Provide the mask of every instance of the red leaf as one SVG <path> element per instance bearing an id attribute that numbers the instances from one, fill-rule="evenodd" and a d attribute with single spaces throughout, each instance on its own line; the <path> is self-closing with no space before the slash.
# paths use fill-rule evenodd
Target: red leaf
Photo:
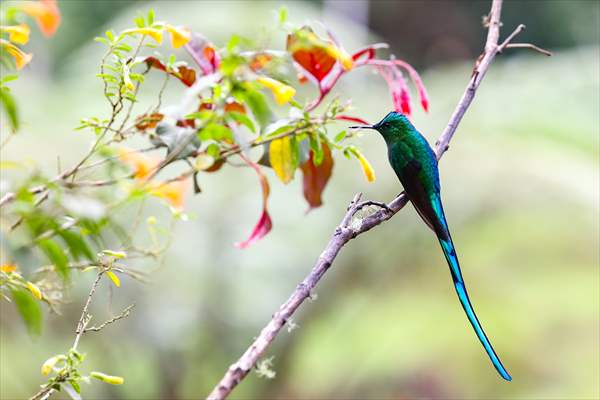
<path id="1" fill-rule="evenodd" d="M 267 210 L 267 202 L 270 190 L 268 182 L 258 165 L 247 158 L 242 154 L 240 154 L 241 158 L 250 166 L 255 170 L 258 175 L 261 184 L 263 200 L 263 208 L 261 216 L 252 231 L 249 237 L 244 241 L 235 243 L 234 245 L 239 248 L 245 248 L 256 242 L 265 236 L 272 228 L 272 222 Z"/>
<path id="2" fill-rule="evenodd" d="M 288 35 L 286 47 L 288 52 L 290 53 L 302 75 L 313 80 L 319 87 L 321 82 L 328 76 L 337 62 L 339 57 L 335 56 L 341 51 L 332 41 L 323 39 L 317 36 L 310 27 L 303 27 L 293 33 Z"/>
<path id="3" fill-rule="evenodd" d="M 182 65 L 177 66 L 177 71 L 169 70 L 168 71 L 166 67 L 161 61 L 154 57 L 148 57 L 143 60 L 149 67 L 157 69 L 165 72 L 172 76 L 176 77 L 178 79 L 184 84 L 189 87 L 193 85 L 196 79 L 196 71 L 186 66 Z"/>
<path id="4" fill-rule="evenodd" d="M 300 167 L 303 174 L 303 190 L 304 196 L 310 206 L 307 212 L 314 208 L 321 206 L 322 202 L 321 195 L 331 176 L 334 162 L 329 147 L 323 142 L 323 147 L 324 157 L 320 165 L 316 166 L 313 160 L 313 152 L 311 149 L 309 159 Z"/>

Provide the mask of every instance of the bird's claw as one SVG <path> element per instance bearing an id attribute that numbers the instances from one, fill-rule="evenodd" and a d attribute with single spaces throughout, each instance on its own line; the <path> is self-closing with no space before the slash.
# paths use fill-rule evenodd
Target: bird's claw
<path id="1" fill-rule="evenodd" d="M 356 206 L 356 211 L 357 211 L 365 207 L 370 206 L 376 206 L 385 210 L 390 213 L 393 213 L 393 211 L 386 203 L 377 201 L 365 201 Z"/>

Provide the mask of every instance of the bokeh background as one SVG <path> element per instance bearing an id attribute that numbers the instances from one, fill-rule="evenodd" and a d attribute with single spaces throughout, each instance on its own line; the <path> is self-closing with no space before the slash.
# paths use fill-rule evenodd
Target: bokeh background
<path id="1" fill-rule="evenodd" d="M 600 118 L 599 2 L 591 1 L 508 1 L 503 8 L 503 36 L 521 22 L 528 26 L 518 40 L 533 42 L 556 53 L 551 59 L 527 50 L 510 50 L 495 60 L 440 166 L 446 210 L 474 305 L 498 353 L 515 379 L 510 384 L 501 380 L 491 366 L 459 306 L 443 256 L 433 236 L 410 207 L 380 227 L 349 243 L 319 286 L 316 300 L 306 303 L 294 318 L 298 328 L 282 332 L 266 355 L 273 358 L 274 379 L 263 379 L 253 372 L 236 390 L 231 398 L 367 399 L 448 398 L 489 399 L 599 399 L 600 391 L 599 160 Z M 272 179 L 271 213 L 275 225 L 271 235 L 247 250 L 234 249 L 232 243 L 245 237 L 257 218 L 260 199 L 253 171 L 226 171 L 203 178 L 204 193 L 186 200 L 191 220 L 177 225 L 164 267 L 153 273 L 147 285 L 123 277 L 123 287 L 111 292 L 107 281 L 101 287 L 92 312 L 101 316 L 135 302 L 137 306 L 130 318 L 83 338 L 80 349 L 88 354 L 85 365 L 125 377 L 126 385 L 115 387 L 99 383 L 84 387 L 85 399 L 187 399 L 204 397 L 310 269 L 355 192 L 362 191 L 368 199 L 391 200 L 401 189 L 386 160 L 384 143 L 378 136 L 366 134 L 358 140 L 376 169 L 378 180 L 368 185 L 354 161 L 336 160 L 333 178 L 325 192 L 324 206 L 306 215 L 299 178 L 285 187 Z M 63 23 L 54 39 L 31 41 L 35 60 L 13 85 L 23 116 L 23 129 L 1 156 L 29 160 L 54 171 L 58 154 L 64 166 L 80 158 L 91 139 L 90 134 L 72 131 L 80 118 L 107 112 L 95 72 L 103 48 L 91 39 L 108 28 L 122 29 L 131 25 L 132 17 L 153 7 L 159 19 L 189 26 L 222 45 L 232 33 L 255 37 L 271 35 L 275 9 L 287 5 L 291 22 L 324 21 L 350 50 L 375 41 L 389 42 L 394 53 L 419 68 L 431 97 L 431 112 L 417 111 L 413 121 L 433 143 L 444 127 L 465 86 L 485 37 L 480 18 L 489 11 L 489 2 L 425 1 L 154 2 L 61 0 Z M 10 303 L 0 303 L 0 398 L 15 399 L 29 397 L 43 381 L 38 368 L 48 356 L 65 351 L 71 345 L 74 327 L 93 276 L 79 273 L 61 315 L 46 314 L 43 336 L 31 339 Z M 375 122 L 392 107 L 383 80 L 367 71 L 357 71 L 339 83 L 342 98 L 352 98 L 357 113 Z M 271 47 L 283 48 L 284 38 L 280 31 L 271 38 Z M 160 216 L 164 209 L 158 206 L 148 212 Z M 309 87 L 301 95 L 315 95 Z"/>

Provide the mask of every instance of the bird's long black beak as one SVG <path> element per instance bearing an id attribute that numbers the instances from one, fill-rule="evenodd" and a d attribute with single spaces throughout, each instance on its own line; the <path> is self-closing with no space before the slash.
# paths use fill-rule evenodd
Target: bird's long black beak
<path id="1" fill-rule="evenodd" d="M 359 125 L 355 126 L 350 126 L 349 129 L 375 129 L 374 126 L 368 125 Z"/>

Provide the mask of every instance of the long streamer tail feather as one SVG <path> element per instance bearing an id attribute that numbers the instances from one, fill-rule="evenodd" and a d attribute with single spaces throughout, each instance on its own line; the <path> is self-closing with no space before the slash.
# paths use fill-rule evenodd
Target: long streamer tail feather
<path id="1" fill-rule="evenodd" d="M 443 234 L 438 234 L 438 238 L 450 269 L 455 288 L 462 306 L 479 339 L 497 371 L 506 381 L 511 381 L 512 379 L 500 360 L 493 348 L 483 329 L 483 328 L 476 315 L 468 295 L 462 275 L 459 263 L 453 243 L 446 222 L 441 202 L 438 197 L 434 202 L 434 208 L 444 228 Z"/>

